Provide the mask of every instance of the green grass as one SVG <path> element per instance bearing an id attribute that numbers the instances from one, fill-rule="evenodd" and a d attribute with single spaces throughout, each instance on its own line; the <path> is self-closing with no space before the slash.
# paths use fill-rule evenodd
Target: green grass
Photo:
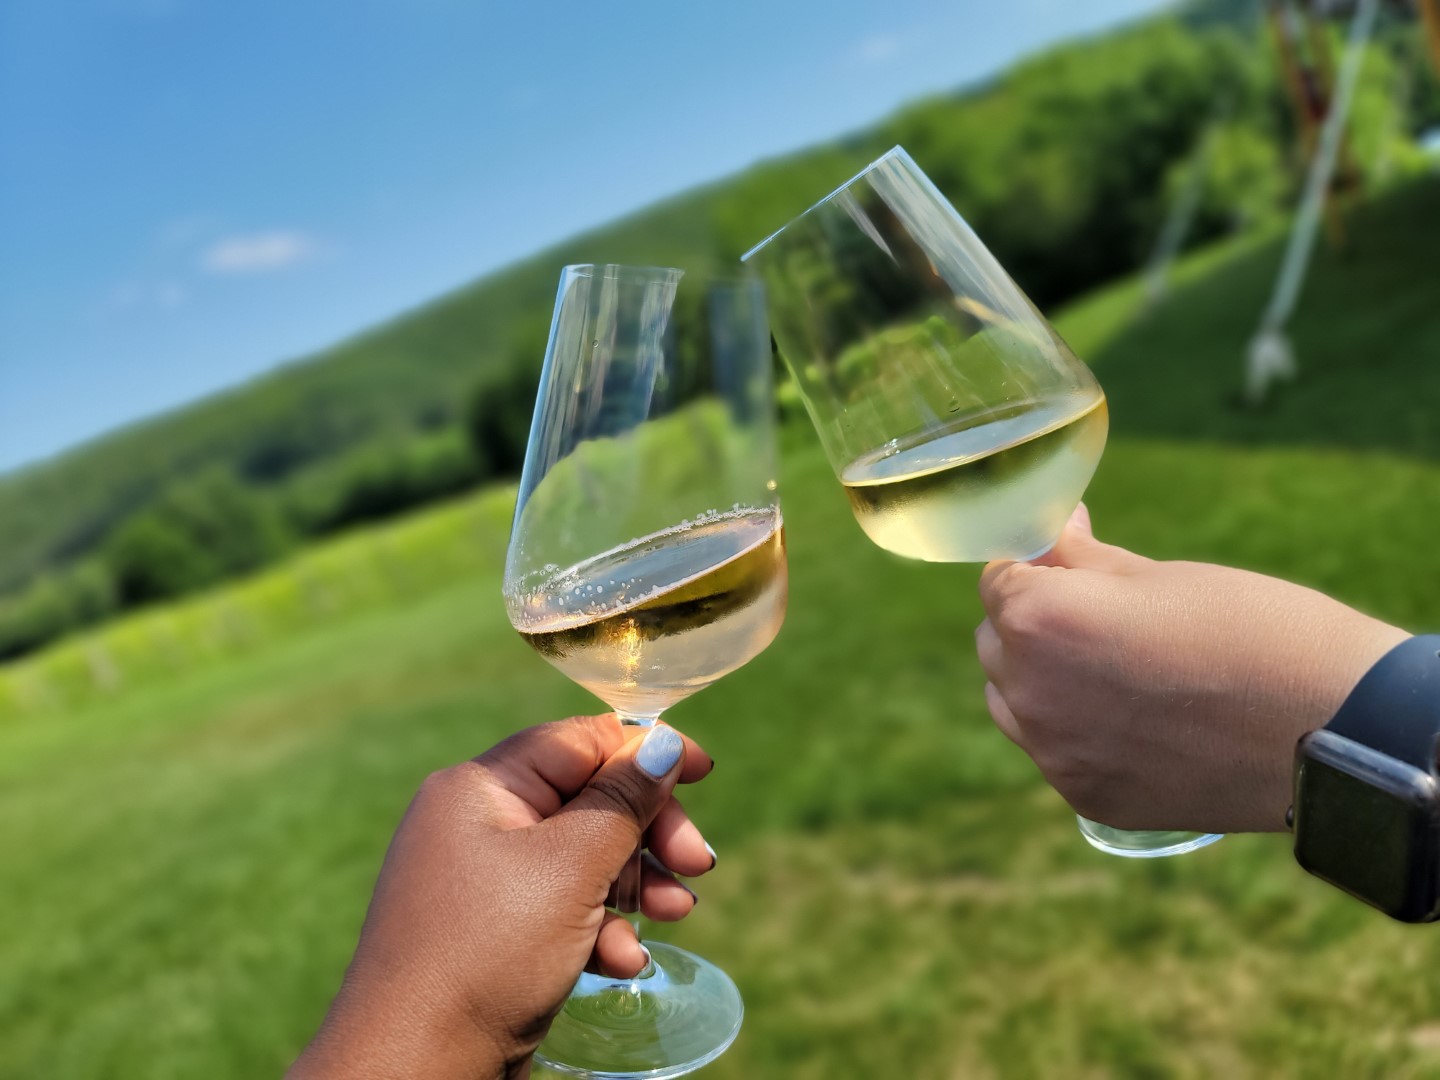
<path id="1" fill-rule="evenodd" d="M 688 801 L 721 856 L 695 916 L 663 935 L 712 956 L 736 977 L 748 1002 L 746 1028 L 706 1077 L 1440 1076 L 1440 937 L 1390 923 L 1300 873 L 1279 837 L 1237 837 L 1187 859 L 1140 865 L 1100 857 L 1080 841 L 1068 811 L 986 719 L 969 635 L 979 618 L 974 568 L 900 564 L 865 543 L 807 430 L 789 429 L 783 489 L 792 557 L 792 608 L 781 639 L 751 665 L 676 709 L 672 718 L 715 752 L 718 770 Z M 499 599 L 504 495 L 488 495 L 316 550 L 271 575 L 147 618 L 200 626 L 238 598 L 278 594 L 241 647 L 189 648 L 199 630 L 145 637 L 126 662 L 146 673 L 106 691 L 63 653 L 85 656 L 83 639 L 8 671 L 11 682 L 41 673 L 60 688 L 0 723 L 0 1077 L 245 1077 L 277 1074 L 312 1032 L 344 968 L 386 840 L 424 773 L 475 753 L 516 727 L 593 705 L 525 648 L 507 626 Z M 1440 625 L 1433 538 L 1440 523 L 1440 466 L 1426 421 L 1440 388 L 1440 351 L 1425 223 L 1440 223 L 1440 190 L 1407 190 L 1362 215 L 1363 234 L 1388 238 L 1344 264 L 1322 259 L 1299 321 L 1301 378 L 1267 414 L 1238 413 L 1228 402 L 1276 249 L 1245 244 L 1186 265 L 1167 304 L 1132 322 L 1135 286 L 1117 287 L 1064 314 L 1061 331 L 1094 364 L 1114 403 L 1113 441 L 1089 497 L 1100 533 L 1156 555 L 1227 560 L 1304 580 L 1415 628 Z M 286 586 L 322 565 L 365 567 L 364 552 L 402 550 L 427 528 L 451 538 L 394 565 L 421 576 L 322 608 L 284 600 Z M 138 630 L 125 622 L 104 632 L 117 641 Z M 430 551 L 458 552 L 433 573 Z"/>
<path id="2" fill-rule="evenodd" d="M 34 658 L 0 668 L 0 723 L 10 716 L 52 715 L 133 688 L 172 678 L 175 672 L 224 662 L 242 654 L 272 647 L 280 640 L 380 607 L 391 608 L 443 588 L 502 557 L 514 498 L 512 489 L 498 488 L 396 523 L 372 528 L 305 550 L 284 564 L 230 587 L 132 616 L 53 646 Z"/>

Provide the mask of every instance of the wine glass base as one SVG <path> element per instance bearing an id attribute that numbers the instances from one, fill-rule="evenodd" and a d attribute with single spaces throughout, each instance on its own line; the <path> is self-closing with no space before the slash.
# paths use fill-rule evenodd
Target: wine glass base
<path id="1" fill-rule="evenodd" d="M 1077 817 L 1080 833 L 1096 849 L 1111 855 L 1128 858 L 1151 858 L 1175 856 L 1199 850 L 1221 839 L 1225 835 L 1172 830 L 1124 830 L 1111 827 L 1082 817 Z"/>
<path id="2" fill-rule="evenodd" d="M 603 1080 L 656 1079 L 683 1076 L 713 1061 L 731 1045 L 740 1030 L 744 1007 L 735 984 L 723 971 L 698 956 L 666 943 L 646 943 L 654 971 L 636 980 L 619 980 L 583 973 L 535 1056 L 536 1061 L 565 1075 Z"/>

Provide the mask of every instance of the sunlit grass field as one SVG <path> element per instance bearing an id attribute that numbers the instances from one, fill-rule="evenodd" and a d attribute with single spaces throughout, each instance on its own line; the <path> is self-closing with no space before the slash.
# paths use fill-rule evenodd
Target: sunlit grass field
<path id="1" fill-rule="evenodd" d="M 807 429 L 787 429 L 783 489 L 792 563 L 791 611 L 783 634 L 766 654 L 671 714 L 714 753 L 719 767 L 687 800 L 720 855 L 692 919 L 660 933 L 718 960 L 739 982 L 749 1010 L 741 1039 L 703 1075 L 716 1078 L 1440 1076 L 1440 935 L 1393 924 L 1303 876 L 1280 837 L 1237 837 L 1186 859 L 1135 864 L 1102 857 L 1081 842 L 1067 809 L 987 720 L 970 635 L 979 618 L 974 567 L 901 564 L 866 544 Z M 347 538 L 221 593 L 129 620 L 0 674 L 0 1076 L 86 1078 L 250 1077 L 279 1074 L 316 1026 L 348 958 L 384 846 L 412 791 L 428 771 L 476 753 L 518 726 L 598 706 L 525 648 L 508 626 L 498 597 L 509 496 L 496 491 Z M 1414 629 L 1440 627 L 1440 303 L 1427 236 L 1440 221 L 1440 188 L 1408 189 L 1359 216 L 1349 257 L 1322 256 L 1296 331 L 1303 377 L 1259 414 L 1234 409 L 1243 350 L 1278 254 L 1253 243 L 1192 259 L 1162 307 L 1136 316 L 1137 288 L 1126 284 L 1066 311 L 1059 327 L 1094 365 L 1112 400 L 1113 440 L 1089 496 L 1098 532 L 1153 555 L 1229 561 L 1303 580 Z"/>

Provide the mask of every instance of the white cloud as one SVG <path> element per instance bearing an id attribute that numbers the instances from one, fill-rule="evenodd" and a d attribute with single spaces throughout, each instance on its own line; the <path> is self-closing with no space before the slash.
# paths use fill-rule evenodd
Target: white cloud
<path id="1" fill-rule="evenodd" d="M 281 269 L 309 259 L 317 253 L 318 246 L 315 240 L 304 233 L 277 229 L 251 234 L 225 237 L 212 244 L 201 254 L 200 263 L 205 270 L 218 274 L 257 273 Z"/>
<path id="2" fill-rule="evenodd" d="M 877 34 L 862 40 L 856 48 L 853 55 L 863 64 L 872 65 L 885 63 L 896 58 L 902 52 L 902 43 L 895 35 Z"/>

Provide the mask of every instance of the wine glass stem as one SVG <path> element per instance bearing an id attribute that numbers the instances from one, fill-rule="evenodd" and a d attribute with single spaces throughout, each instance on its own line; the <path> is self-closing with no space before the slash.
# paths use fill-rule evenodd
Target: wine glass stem
<path id="1" fill-rule="evenodd" d="M 638 940 L 640 936 L 640 897 L 642 870 L 643 841 L 634 849 L 627 866 L 618 879 L 615 896 L 617 912 L 633 917 L 632 922 Z M 659 718 L 659 713 L 647 716 L 631 714 L 617 710 L 617 716 L 623 725 L 647 728 L 653 727 Z M 646 968 L 636 977 L 642 979 L 653 973 L 653 964 L 647 963 Z"/>

